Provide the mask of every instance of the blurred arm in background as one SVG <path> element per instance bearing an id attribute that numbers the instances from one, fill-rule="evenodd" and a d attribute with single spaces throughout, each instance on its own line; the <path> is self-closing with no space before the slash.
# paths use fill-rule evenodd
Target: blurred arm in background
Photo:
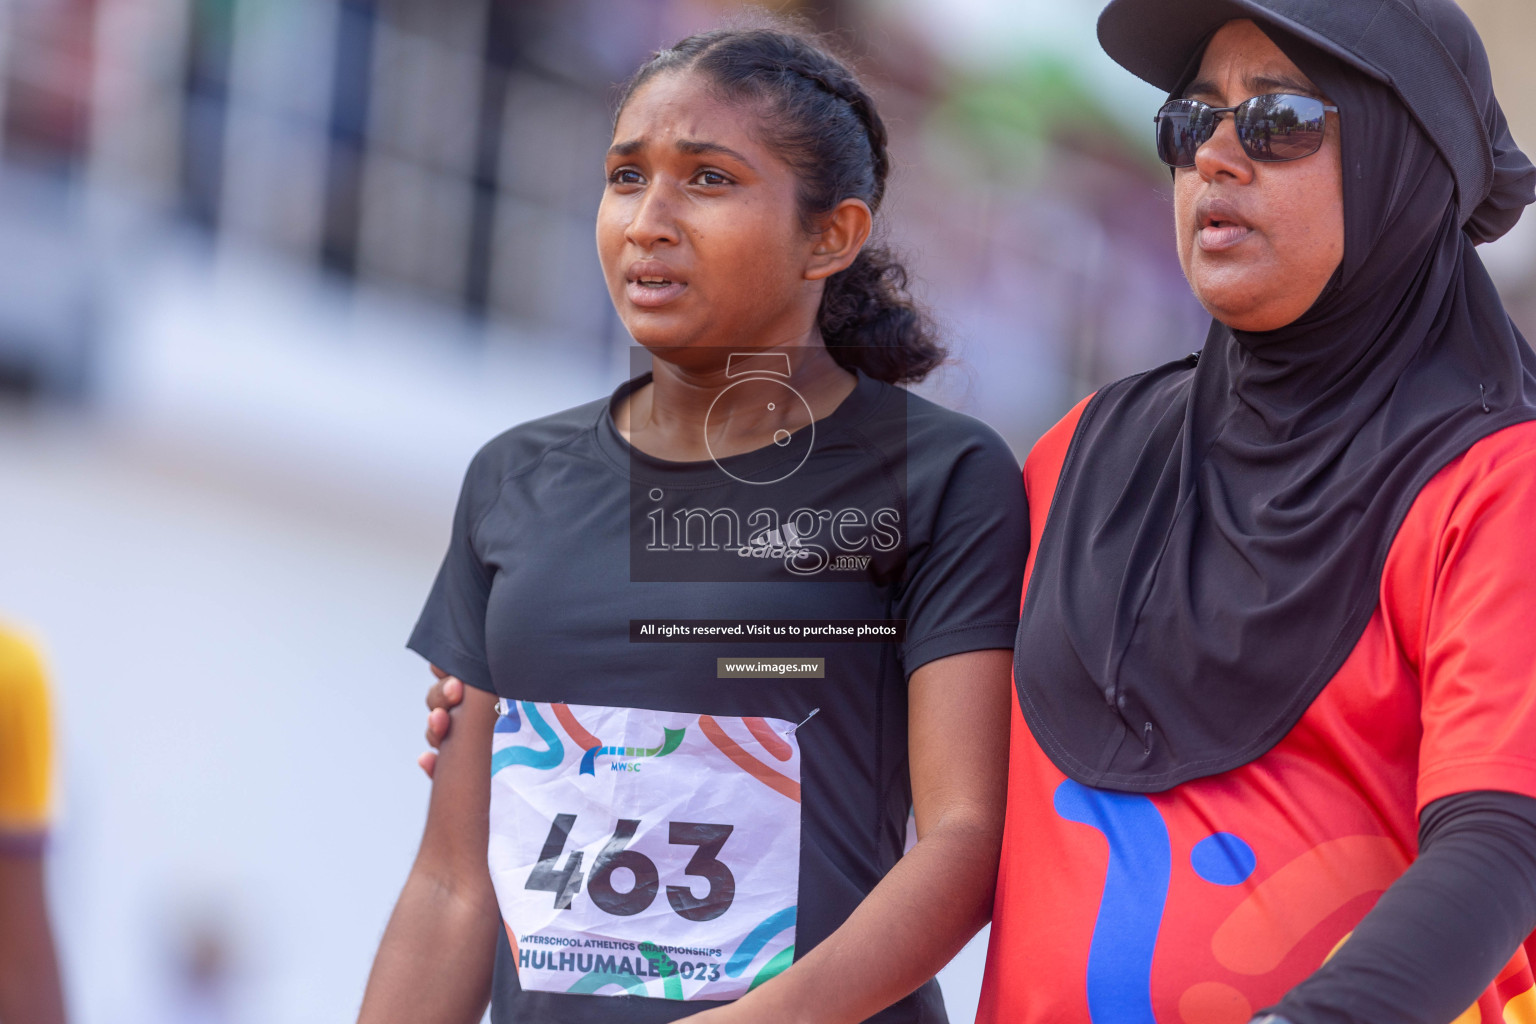
<path id="1" fill-rule="evenodd" d="M 61 1024 L 65 1019 L 59 970 L 45 897 L 44 854 L 50 795 L 50 742 L 47 691 L 41 663 L 33 649 L 19 639 L 0 631 L 0 1020 L 8 1024 Z"/>

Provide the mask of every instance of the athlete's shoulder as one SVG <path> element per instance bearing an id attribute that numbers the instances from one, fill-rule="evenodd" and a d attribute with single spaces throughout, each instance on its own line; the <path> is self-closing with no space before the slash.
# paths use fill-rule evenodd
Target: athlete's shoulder
<path id="1" fill-rule="evenodd" d="M 488 441 L 476 454 L 470 465 L 469 475 L 472 479 L 500 481 L 535 469 L 551 454 L 568 449 L 591 436 L 608 407 L 609 399 L 602 398 L 552 414 L 524 422 L 507 430 Z"/>
<path id="2" fill-rule="evenodd" d="M 891 385 L 881 386 L 904 397 L 906 413 L 906 425 L 909 447 L 917 445 L 934 454 L 947 453 L 946 457 L 958 457 L 973 451 L 987 461 L 1003 464 L 1012 472 L 1017 473 L 1018 461 L 1007 441 L 990 425 L 977 418 L 944 405 L 914 392 Z"/>

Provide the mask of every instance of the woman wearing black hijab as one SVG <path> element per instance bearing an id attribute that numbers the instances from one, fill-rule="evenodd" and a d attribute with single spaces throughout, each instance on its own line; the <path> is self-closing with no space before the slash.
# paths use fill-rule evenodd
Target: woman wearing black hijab
<path id="1" fill-rule="evenodd" d="M 1451 0 L 1113 0 L 1100 19 L 1100 41 L 1123 66 L 1172 92 L 1157 121 L 1159 155 L 1174 169 L 1176 233 L 1186 277 L 1215 320 L 1201 353 L 1103 388 L 1043 438 L 1026 463 L 1034 545 L 1015 656 L 1017 694 L 1007 824 L 980 1021 L 1115 1024 L 1242 1024 L 1264 1008 L 1293 1023 L 1536 1021 L 1536 985 L 1522 943 L 1536 926 L 1536 370 L 1536 357 L 1509 320 L 1473 246 L 1507 232 L 1533 197 L 1536 172 L 1508 135 L 1478 36 Z"/>

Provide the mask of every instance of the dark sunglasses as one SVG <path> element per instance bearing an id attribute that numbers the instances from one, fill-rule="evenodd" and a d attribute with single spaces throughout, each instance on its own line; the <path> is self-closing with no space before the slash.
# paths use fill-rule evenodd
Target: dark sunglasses
<path id="1" fill-rule="evenodd" d="M 1164 105 L 1154 119 L 1157 126 L 1157 150 L 1159 158 L 1171 167 L 1182 168 L 1194 165 L 1196 152 L 1213 135 L 1223 115 L 1231 114 L 1244 152 L 1255 161 L 1279 162 L 1304 158 L 1318 151 L 1325 136 L 1326 112 L 1339 112 L 1337 108 L 1310 96 L 1276 93 L 1255 96 L 1233 107 L 1216 108 L 1193 99 L 1174 99 Z"/>

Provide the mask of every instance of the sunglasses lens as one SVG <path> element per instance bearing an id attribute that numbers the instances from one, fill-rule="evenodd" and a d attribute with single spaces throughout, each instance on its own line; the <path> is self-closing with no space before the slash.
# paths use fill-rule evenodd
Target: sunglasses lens
<path id="1" fill-rule="evenodd" d="M 1161 109 L 1157 121 L 1157 148 L 1159 159 L 1172 167 L 1186 167 L 1194 164 L 1196 151 L 1210 136 L 1214 123 L 1210 106 L 1191 100 L 1173 100 Z"/>
<path id="2" fill-rule="evenodd" d="M 1284 161 L 1309 156 L 1320 148 L 1325 135 L 1326 113 L 1322 102 L 1310 97 L 1282 94 L 1257 96 L 1240 105 L 1235 114 L 1235 123 L 1239 139 L 1247 153 L 1256 161 Z"/>

